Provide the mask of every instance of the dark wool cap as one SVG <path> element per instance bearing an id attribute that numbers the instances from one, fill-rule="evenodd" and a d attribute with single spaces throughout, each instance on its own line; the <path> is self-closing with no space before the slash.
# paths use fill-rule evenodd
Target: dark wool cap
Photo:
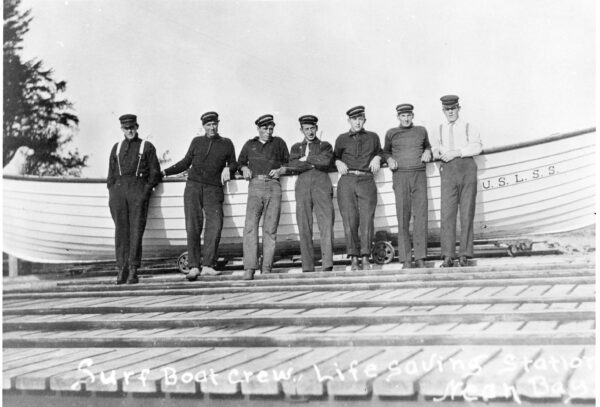
<path id="1" fill-rule="evenodd" d="M 304 115 L 299 118 L 300 125 L 301 124 L 317 124 L 318 120 L 318 119 L 316 116 L 312 115 Z"/>
<path id="2" fill-rule="evenodd" d="M 265 114 L 265 115 L 259 117 L 255 122 L 256 125 L 260 127 L 271 124 L 275 124 L 273 115 L 269 114 Z"/>
<path id="3" fill-rule="evenodd" d="M 365 111 L 365 107 L 363 106 L 357 106 L 348 110 L 346 113 L 347 114 L 349 118 L 357 116 L 364 115 Z"/>
<path id="4" fill-rule="evenodd" d="M 125 114 L 121 116 L 120 115 L 119 120 L 122 126 L 135 125 L 137 125 L 137 116 L 133 114 Z"/>
<path id="5" fill-rule="evenodd" d="M 209 122 L 217 122 L 219 117 L 218 114 L 218 113 L 212 111 L 204 113 L 201 117 L 201 120 L 203 125 Z"/>
<path id="6" fill-rule="evenodd" d="M 413 113 L 414 107 L 413 105 L 406 103 L 404 104 L 400 104 L 396 106 L 396 110 L 398 114 L 405 113 Z"/>
<path id="7" fill-rule="evenodd" d="M 444 107 L 452 107 L 458 105 L 459 97 L 455 95 L 445 95 L 440 98 L 441 102 Z"/>

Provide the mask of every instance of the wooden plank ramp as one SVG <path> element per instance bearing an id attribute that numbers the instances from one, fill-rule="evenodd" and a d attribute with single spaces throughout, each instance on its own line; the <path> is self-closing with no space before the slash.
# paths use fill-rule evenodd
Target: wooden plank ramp
<path id="1" fill-rule="evenodd" d="M 5 286 L 3 296 L 3 402 L 7 405 L 196 405 L 200 399 L 203 404 L 225 406 L 248 405 L 266 406 L 305 403 L 330 406 L 363 405 L 485 404 L 491 401 L 506 405 L 595 403 L 595 263 L 558 260 L 554 263 L 545 261 L 512 266 L 486 265 L 484 260 L 469 268 L 401 270 L 393 265 L 365 272 L 350 273 L 342 266 L 329 273 L 296 274 L 282 270 L 247 282 L 231 275 L 198 279 L 195 283 L 186 282 L 181 275 L 152 273 L 135 286 L 111 284 L 114 277 L 61 280 L 52 283 Z"/>

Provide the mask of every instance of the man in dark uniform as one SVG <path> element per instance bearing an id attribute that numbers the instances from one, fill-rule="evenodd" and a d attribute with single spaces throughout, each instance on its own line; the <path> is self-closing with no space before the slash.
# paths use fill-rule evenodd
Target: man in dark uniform
<path id="1" fill-rule="evenodd" d="M 137 117 L 131 113 L 119 117 L 124 138 L 121 142 L 115 144 L 110 154 L 107 184 L 109 191 L 109 206 L 115 225 L 115 243 L 116 259 L 119 270 L 116 284 L 134 284 L 138 282 L 137 271 L 141 264 L 142 250 L 142 240 L 146 222 L 150 196 L 154 187 L 159 183 L 161 176 L 160 167 L 155 148 L 150 142 L 138 138 L 138 128 Z"/>
<path id="2" fill-rule="evenodd" d="M 295 187 L 296 209 L 296 217 L 299 230 L 302 265 L 303 272 L 314 272 L 313 221 L 313 207 L 316 214 L 319 226 L 322 264 L 322 271 L 331 271 L 333 267 L 333 228 L 334 224 L 333 189 L 328 173 L 332 163 L 333 151 L 331 144 L 316 137 L 318 117 L 311 115 L 304 115 L 299 118 L 300 130 L 304 136 L 304 140 L 291 146 L 290 161 L 288 168 L 300 172 Z"/>
<path id="3" fill-rule="evenodd" d="M 396 107 L 397 115 L 400 125 L 391 129 L 386 133 L 384 145 L 384 157 L 393 173 L 393 185 L 395 196 L 398 225 L 398 257 L 404 268 L 412 268 L 411 242 L 409 228 L 411 213 L 414 214 L 413 227 L 413 239 L 415 263 L 418 268 L 424 268 L 427 248 L 427 229 L 428 217 L 427 184 L 425 168 L 425 163 L 431 160 L 431 147 L 425 127 L 413 125 L 413 104 L 401 104 Z"/>
<path id="4" fill-rule="evenodd" d="M 346 111 L 351 129 L 337 137 L 334 152 L 335 164 L 341 176 L 337 186 L 337 199 L 343 222 L 347 251 L 351 261 L 351 271 L 358 270 L 360 265 L 357 257 L 362 256 L 362 270 L 370 269 L 369 259 L 374 231 L 374 217 L 377 201 L 377 190 L 373 175 L 379 170 L 382 153 L 379 137 L 376 133 L 367 131 L 363 127 L 366 120 L 364 106 L 357 106 Z"/>
<path id="5" fill-rule="evenodd" d="M 193 281 L 200 275 L 216 276 L 221 272 L 214 269 L 217 258 L 217 254 L 223 223 L 223 208 L 224 196 L 223 185 L 228 182 L 237 169 L 234 146 L 230 139 L 222 137 L 218 132 L 219 118 L 217 112 L 206 112 L 201 117 L 202 124 L 206 135 L 193 138 L 187 153 L 183 159 L 163 172 L 164 176 L 178 174 L 190 168 L 184 194 L 184 208 L 186 224 L 189 272 L 186 277 L 189 281 Z M 204 255 L 202 258 L 201 238 L 205 217 L 206 223 L 204 241 Z"/>
<path id="6" fill-rule="evenodd" d="M 262 236 L 263 250 L 262 273 L 266 274 L 271 272 L 276 244 L 276 235 L 280 217 L 281 199 L 281 187 L 279 179 L 283 172 L 283 167 L 289 160 L 289 151 L 284 140 L 273 135 L 275 123 L 271 114 L 260 116 L 255 122 L 259 136 L 247 141 L 242 148 L 238 161 L 244 178 L 249 181 L 243 242 L 244 264 L 244 279 L 251 280 L 258 266 L 258 229 L 261 217 L 263 217 L 263 232 Z"/>
<path id="7" fill-rule="evenodd" d="M 481 153 L 482 145 L 479 133 L 476 128 L 469 123 L 459 119 L 460 106 L 458 96 L 452 95 L 441 96 L 443 111 L 447 121 L 439 126 L 439 132 L 437 136 L 432 138 L 433 156 L 443 162 L 440 166 L 441 182 L 441 248 L 443 261 L 441 267 L 453 267 L 456 249 L 456 230 L 457 212 L 460 213 L 461 232 L 460 241 L 459 266 L 468 266 L 468 258 L 473 258 L 473 223 L 475 211 L 477 187 L 477 167 L 473 157 Z"/>

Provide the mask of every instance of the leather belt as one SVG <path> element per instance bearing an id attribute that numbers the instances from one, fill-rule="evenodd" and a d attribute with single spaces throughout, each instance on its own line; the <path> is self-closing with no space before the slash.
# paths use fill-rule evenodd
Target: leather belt
<path id="1" fill-rule="evenodd" d="M 366 176 L 366 175 L 370 176 L 374 175 L 371 172 L 355 170 L 349 170 L 348 173 L 349 174 L 360 176 Z"/>

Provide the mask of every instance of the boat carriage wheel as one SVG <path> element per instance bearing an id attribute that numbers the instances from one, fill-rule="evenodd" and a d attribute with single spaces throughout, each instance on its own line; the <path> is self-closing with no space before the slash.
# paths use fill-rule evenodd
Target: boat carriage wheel
<path id="1" fill-rule="evenodd" d="M 185 251 L 178 257 L 177 264 L 179 271 L 184 274 L 188 274 L 190 270 L 188 259 L 188 253 L 189 252 Z M 230 259 L 224 258 L 218 258 L 216 264 L 215 269 L 220 270 L 224 270 Z"/>
<path id="2" fill-rule="evenodd" d="M 391 243 L 387 241 L 377 241 L 374 246 L 372 250 L 372 256 L 375 263 L 380 264 L 385 264 L 389 263 L 393 260 L 395 252 L 393 247 Z"/>
<path id="3" fill-rule="evenodd" d="M 179 271 L 183 273 L 184 274 L 188 274 L 190 270 L 188 263 L 188 253 L 189 252 L 185 251 L 178 257 L 177 264 Z"/>

